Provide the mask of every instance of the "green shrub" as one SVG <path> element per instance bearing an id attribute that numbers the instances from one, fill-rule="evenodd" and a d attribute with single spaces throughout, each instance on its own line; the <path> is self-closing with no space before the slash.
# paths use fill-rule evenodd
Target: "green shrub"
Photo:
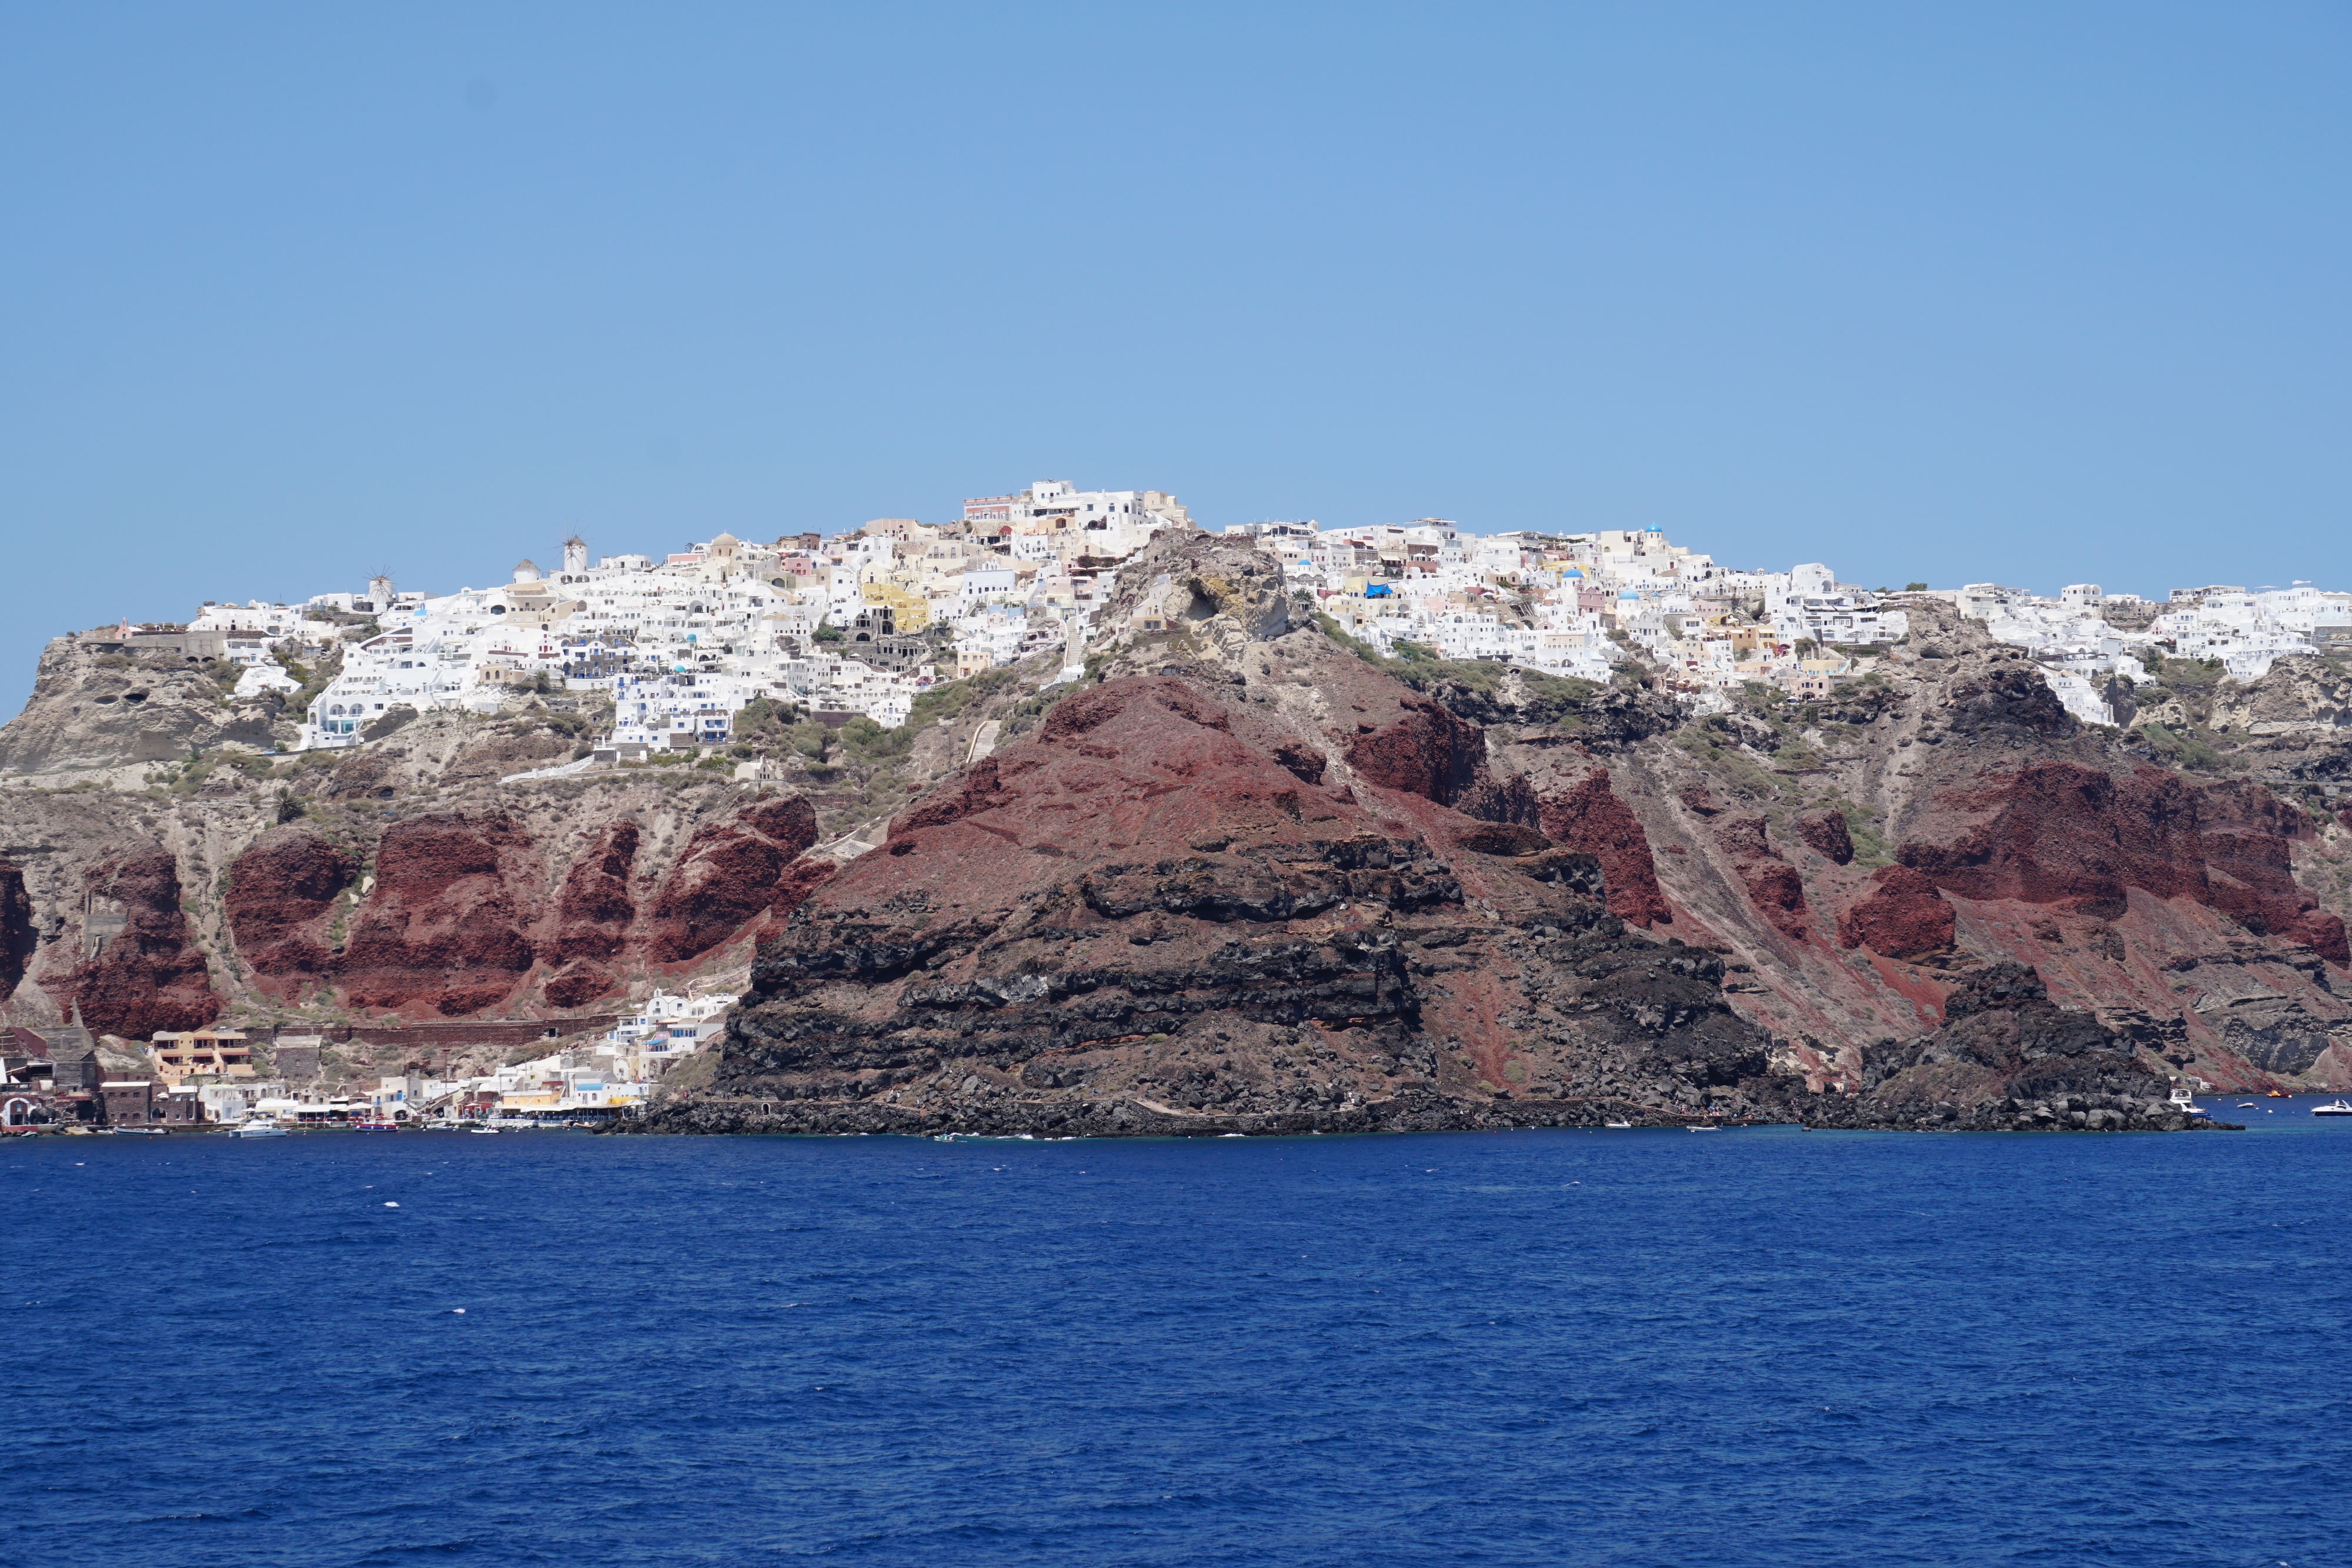
<path id="1" fill-rule="evenodd" d="M 844 722 L 837 733 L 844 752 L 859 760 L 871 762 L 903 756 L 910 747 L 916 732 L 910 726 L 888 730 L 869 716 L 859 716 Z"/>
<path id="2" fill-rule="evenodd" d="M 2150 724 L 2140 727 L 2139 734 L 2154 747 L 2183 766 L 2210 769 L 2221 767 L 2224 761 L 2221 754 L 2194 733 L 2179 735 L 2161 724 Z"/>

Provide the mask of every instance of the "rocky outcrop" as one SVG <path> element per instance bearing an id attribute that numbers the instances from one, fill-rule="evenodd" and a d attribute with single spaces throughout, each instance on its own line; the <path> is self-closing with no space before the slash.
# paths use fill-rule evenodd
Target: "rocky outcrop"
<path id="1" fill-rule="evenodd" d="M 1853 860 L 1854 849 L 1847 820 L 1841 810 L 1819 810 L 1797 816 L 1793 825 L 1798 837 L 1808 846 L 1837 865 L 1846 865 Z"/>
<path id="2" fill-rule="evenodd" d="M 265 832 L 231 862 L 225 914 L 237 952 L 255 975 L 263 994 L 296 1000 L 334 965 L 336 950 L 328 926 L 331 915 L 354 881 L 357 869 L 350 856 L 310 831 L 284 827 Z"/>
<path id="3" fill-rule="evenodd" d="M 37 932 L 21 867 L 0 860 L 0 1003 L 10 998 L 24 977 L 28 961 L 37 943 Z"/>
<path id="4" fill-rule="evenodd" d="M 1488 767 L 1485 733 L 1433 700 L 1400 695 L 1403 716 L 1387 726 L 1358 734 L 1346 743 L 1344 758 L 1359 776 L 1380 787 L 1407 792 L 1486 821 L 1534 823 L 1538 812 L 1524 779 L 1497 781 Z"/>
<path id="5" fill-rule="evenodd" d="M 1755 909 L 1774 930 L 1793 942 L 1804 942 L 1811 931 L 1811 915 L 1801 878 L 1771 844 L 1766 832 L 1766 819 L 1759 815 L 1727 819 L 1714 830 L 1717 843 L 1728 853 L 1738 878 Z"/>
<path id="6" fill-rule="evenodd" d="M 2294 880 L 2290 845 L 2311 833 L 2309 820 L 2259 787 L 2235 783 L 2193 784 L 2178 775 L 2146 766 L 2120 776 L 2066 762 L 2050 761 L 1947 791 L 1897 853 L 1899 860 L 1947 892 L 1975 900 L 2008 900 L 2109 918 L 2124 912 L 2128 889 L 2139 888 L 2164 899 L 2185 898 L 2221 910 L 2252 930 L 2304 944 L 2337 963 L 2352 962 L 2343 923 Z"/>
<path id="7" fill-rule="evenodd" d="M 1956 927 L 1956 912 L 1928 878 L 1911 867 L 1895 864 L 1874 873 L 1868 891 L 1843 911 L 1838 919 L 1838 940 L 1846 948 L 1864 947 L 1893 958 L 1916 958 L 1951 947 Z"/>
<path id="8" fill-rule="evenodd" d="M 377 848 L 373 891 L 355 916 L 338 974 L 353 1007 L 373 1009 L 427 1009 L 445 1016 L 458 1016 L 491 1009 L 511 996 L 537 961 L 515 888 L 531 880 L 534 844 L 520 826 L 505 816 L 446 812 L 408 819 L 386 830 Z"/>
<path id="9" fill-rule="evenodd" d="M 1564 847 L 1594 856 L 1604 874 L 1608 908 L 1621 918 L 1642 927 L 1672 921 L 1672 912 L 1661 888 L 1647 834 L 1638 818 L 1613 791 L 1608 769 L 1594 766 L 1565 789 L 1546 789 L 1538 796 L 1538 823 L 1545 833 Z"/>
<path id="10" fill-rule="evenodd" d="M 283 700 L 274 692 L 239 702 L 227 695 L 236 672 L 174 652 L 136 650 L 94 634 L 52 639 L 41 656 L 32 697 L 20 714 L 0 729 L 0 773 L 31 773 L 183 760 L 226 743 L 263 752 L 296 734 L 282 714 Z"/>
<path id="11" fill-rule="evenodd" d="M 646 950 L 656 963 L 687 962 L 728 940 L 756 916 L 789 915 L 833 869 L 830 862 L 794 863 L 816 840 L 815 812 L 805 797 L 773 799 L 698 831 L 654 901 Z"/>
<path id="12" fill-rule="evenodd" d="M 2199 1124 L 2168 1103 L 2169 1082 L 2140 1062 L 2130 1041 L 2090 1014 L 2054 1007 L 2037 974 L 2023 965 L 2006 963 L 1990 967 L 1957 988 L 1947 1000 L 1944 1023 L 1924 1040 L 1904 1044 L 1886 1041 L 1866 1052 L 1867 1077 L 1858 1096 L 1822 1098 L 1807 1106 L 1809 1123 L 1818 1125 L 1907 1126 L 1982 1130 L 2182 1130 Z"/>
<path id="13" fill-rule="evenodd" d="M 2301 654 L 2278 659 L 2261 679 L 2246 684 L 2224 683 L 2213 696 L 2209 721 L 2218 733 L 2260 738 L 2284 737 L 2304 740 L 2352 740 L 2352 676 L 2317 654 Z"/>
<path id="14" fill-rule="evenodd" d="M 193 939 L 182 905 L 182 887 L 173 856 L 159 847 L 117 856 L 95 868 L 83 883 L 83 904 L 94 915 L 86 927 L 82 960 L 47 987 L 60 1017 L 78 1006 L 84 1022 L 95 1032 L 144 1040 L 159 1030 L 190 1030 L 211 1023 L 219 1014 L 222 999 L 213 988 L 205 958 Z"/>
<path id="15" fill-rule="evenodd" d="M 2066 711 L 2038 666 L 2020 653 L 1998 649 L 1983 663 L 1960 670 L 1941 695 L 1937 716 L 1951 731 L 1963 735 L 2021 734 L 2049 739 L 2070 736 L 2081 727 Z"/>
<path id="16" fill-rule="evenodd" d="M 555 904 L 553 919 L 540 944 L 541 951 L 554 962 L 608 959 L 620 953 L 627 942 L 636 914 L 631 881 L 642 835 L 638 824 L 632 820 L 606 824 L 567 873 Z"/>
<path id="17" fill-rule="evenodd" d="M 1416 745 L 1367 752 L 1390 786 L 1351 760 L 1352 788 L 1313 789 L 1261 738 L 1264 723 L 1182 679 L 1136 676 L 1065 697 L 1034 736 L 1002 749 L 894 820 L 885 844 L 815 891 L 763 953 L 708 1088 L 654 1119 L 656 1131 L 726 1127 L 1123 1134 L 1528 1124 L 1696 1115 L 1710 1099 L 1731 1106 L 1767 1071 L 1768 1042 L 1727 1005 L 1715 955 L 1633 938 L 1596 899 L 1598 866 L 1525 826 L 1475 819 L 1437 801 L 1447 778 Z"/>

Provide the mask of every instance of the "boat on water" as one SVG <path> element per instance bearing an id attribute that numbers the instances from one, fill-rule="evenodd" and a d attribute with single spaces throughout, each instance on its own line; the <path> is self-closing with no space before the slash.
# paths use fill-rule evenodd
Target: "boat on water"
<path id="1" fill-rule="evenodd" d="M 2352 1116 L 2352 1105 L 2341 1097 L 2328 1104 L 2313 1107 L 2311 1113 L 2315 1116 Z"/>
<path id="2" fill-rule="evenodd" d="M 1722 1130 L 1718 1124 L 1696 1124 L 1688 1125 L 1688 1131 L 1698 1132 Z"/>
<path id="3" fill-rule="evenodd" d="M 247 1120 L 226 1130 L 227 1135 L 242 1138 L 280 1137 L 289 1135 L 287 1129 L 273 1117 L 254 1117 Z"/>
<path id="4" fill-rule="evenodd" d="M 1630 1130 L 1633 1124 L 1630 1121 L 1612 1120 L 1604 1123 L 1606 1128 L 1614 1129 Z"/>
<path id="5" fill-rule="evenodd" d="M 120 1135 L 162 1136 L 166 1135 L 166 1130 L 163 1128 L 131 1128 L 127 1127 L 114 1130 Z"/>
<path id="6" fill-rule="evenodd" d="M 2193 1117 L 2210 1115 L 2210 1112 L 2194 1102 L 2193 1092 L 2187 1084 L 2175 1084 L 2169 1095 L 2169 1103 L 2172 1108 Z"/>
<path id="7" fill-rule="evenodd" d="M 467 1129 L 469 1133 L 496 1134 L 501 1130 L 498 1127 L 483 1124 L 477 1124 Z"/>
<path id="8" fill-rule="evenodd" d="M 397 1131 L 397 1124 L 388 1121 L 362 1121 L 353 1124 L 357 1130 L 365 1133 L 386 1133 Z"/>

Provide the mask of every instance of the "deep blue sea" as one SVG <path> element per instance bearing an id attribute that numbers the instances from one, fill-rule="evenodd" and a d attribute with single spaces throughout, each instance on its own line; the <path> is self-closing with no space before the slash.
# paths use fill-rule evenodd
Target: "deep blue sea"
<path id="1" fill-rule="evenodd" d="M 2352 1562 L 2342 1481 L 2352 1455 L 2351 1125 L 2215 1099 L 2248 1133 L 2131 1135 L 1598 1132 L 1151 1142 L 612 1138 L 558 1133 L 48 1138 L 0 1145 L 12 1208 L 0 1563 L 106 1565 L 504 1563 L 1325 1564 L 2323 1564 Z"/>

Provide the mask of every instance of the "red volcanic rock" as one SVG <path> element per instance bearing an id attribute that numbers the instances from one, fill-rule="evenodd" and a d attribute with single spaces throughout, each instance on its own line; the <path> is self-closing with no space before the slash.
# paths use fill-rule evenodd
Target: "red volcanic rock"
<path id="1" fill-rule="evenodd" d="M 1871 890 L 1844 911 L 1838 919 L 1838 938 L 1843 947 L 1866 947 L 1885 956 L 1903 958 L 1950 947 L 1956 930 L 1955 912 L 1928 878 L 1910 866 L 1894 865 L 1874 873 Z"/>
<path id="2" fill-rule="evenodd" d="M 2109 919 L 2124 911 L 2126 885 L 2138 885 L 2161 897 L 2199 896 L 2205 889 L 2195 791 L 2176 775 L 2149 768 L 2120 779 L 2071 763 L 2052 761 L 1939 796 L 1934 804 L 1943 812 L 1977 819 L 1939 836 L 1933 820 L 1916 825 L 1897 857 L 1937 885 L 1971 899 L 2063 905 Z"/>
<path id="3" fill-rule="evenodd" d="M 630 821 L 608 824 L 567 874 L 556 904 L 553 934 L 542 946 L 548 958 L 559 962 L 574 958 L 605 958 L 622 950 L 636 913 L 630 891 L 630 879 L 641 836 L 637 824 Z M 572 1002 L 556 1001 L 552 981 L 547 995 L 559 1006 L 577 1006 Z"/>
<path id="4" fill-rule="evenodd" d="M 542 988 L 543 997 L 551 1005 L 562 1009 L 578 1009 L 618 988 L 619 982 L 612 973 L 584 956 L 572 960 L 547 980 Z"/>
<path id="5" fill-rule="evenodd" d="M 750 921 L 762 914 L 788 915 L 833 868 L 809 866 L 787 875 L 801 853 L 815 842 L 817 832 L 814 806 L 804 796 L 766 799 L 746 810 L 698 830 L 661 888 L 649 913 L 646 954 L 658 964 L 688 961 L 736 936 Z"/>
<path id="6" fill-rule="evenodd" d="M 1422 696 L 1406 696 L 1398 700 L 1404 716 L 1389 725 L 1349 740 L 1344 754 L 1349 765 L 1367 782 L 1416 796 L 1484 820 L 1534 824 L 1538 812 L 1531 792 L 1522 778 L 1498 782 L 1488 768 L 1485 732 L 1435 702 Z"/>
<path id="7" fill-rule="evenodd" d="M 2343 924 L 2293 881 L 2289 843 L 2310 833 L 2309 820 L 2255 785 L 2233 783 L 2198 786 L 2171 772 L 2146 767 L 2122 778 L 2053 760 L 1937 797 L 1937 812 L 1963 820 L 1916 825 L 1898 858 L 1939 887 L 1967 898 L 2054 905 L 2108 919 L 2125 911 L 2126 888 L 2137 887 L 2165 899 L 2184 898 L 2221 910 L 2254 929 L 2305 944 L 2339 964 L 2350 961 Z"/>
<path id="8" fill-rule="evenodd" d="M 1730 819 L 1715 828 L 1717 840 L 1733 858 L 1735 869 L 1754 906 L 1778 932 L 1794 941 L 1805 941 L 1810 930 L 1810 913 L 1801 879 L 1769 841 L 1764 817 L 1751 816 Z"/>
<path id="9" fill-rule="evenodd" d="M 1780 861 L 1742 866 L 1743 883 L 1753 904 L 1773 927 L 1792 940 L 1803 942 L 1810 931 L 1810 913 L 1801 879 L 1794 868 Z"/>
<path id="10" fill-rule="evenodd" d="M 2339 964 L 2352 963 L 2344 921 L 2320 907 L 2315 897 L 2294 883 L 2290 843 L 2311 835 L 2308 817 L 2258 786 L 2240 782 L 2209 786 L 2199 792 L 2199 810 L 2207 873 L 2208 902 L 2252 930 L 2302 943 Z"/>
<path id="11" fill-rule="evenodd" d="M 1603 871 L 1606 904 L 1613 915 L 1641 926 L 1672 922 L 1673 915 L 1660 886 L 1647 835 L 1636 815 L 1614 794 L 1607 770 L 1597 767 L 1565 793 L 1539 797 L 1538 822 L 1544 833 L 1561 846 L 1596 856 Z"/>
<path id="12" fill-rule="evenodd" d="M 1327 760 L 1323 754 L 1294 740 L 1276 742 L 1268 747 L 1272 756 L 1302 782 L 1311 785 L 1320 785 L 1324 780 L 1327 769 Z"/>
<path id="13" fill-rule="evenodd" d="M 1760 816 L 1747 816 L 1730 819 L 1716 827 L 1713 832 L 1717 841 L 1736 859 L 1745 861 L 1776 860 L 1780 858 L 1768 841 L 1766 819 Z"/>
<path id="14" fill-rule="evenodd" d="M 78 1002 L 85 1023 L 95 1032 L 142 1040 L 160 1030 L 186 1030 L 204 1027 L 218 1017 L 222 999 L 214 992 L 205 958 L 194 943 L 180 906 L 181 887 L 173 856 L 160 847 L 116 858 L 93 870 L 85 885 L 86 895 L 120 904 L 125 921 L 122 930 L 107 940 L 100 953 L 46 987 L 62 1013 Z"/>
<path id="15" fill-rule="evenodd" d="M 513 888 L 530 885 L 535 872 L 530 838 L 509 818 L 443 813 L 409 819 L 389 827 L 378 846 L 373 890 L 356 917 L 340 968 L 352 1004 L 362 1007 L 401 1009 L 425 1007 L 451 1017 L 481 1011 L 508 998 L 534 965 L 535 953 L 524 932 Z"/>
<path id="16" fill-rule="evenodd" d="M 0 860 L 0 1001 L 5 1001 L 18 986 L 37 941 L 30 901 L 26 890 L 21 868 Z"/>
<path id="17" fill-rule="evenodd" d="M 899 883 L 925 886 L 926 897 L 984 909 L 1006 907 L 1024 893 L 1071 875 L 1075 863 L 1106 861 L 1086 878 L 1089 904 L 1125 910 L 1131 881 L 1159 888 L 1161 860 L 1218 863 L 1236 838 L 1350 835 L 1371 829 L 1362 807 L 1332 792 L 1308 789 L 1273 755 L 1234 736 L 1229 714 L 1175 678 L 1131 677 L 1088 689 L 1058 703 L 1034 739 L 984 759 L 893 820 L 883 850 L 852 863 L 839 882 L 812 901 L 825 913 L 887 907 Z M 1318 908 L 1346 900 L 1345 891 L 1303 894 L 1258 883 L 1255 871 L 1219 892 L 1222 898 Z M 1474 824 L 1450 814 L 1444 820 L 1465 831 Z"/>
<path id="18" fill-rule="evenodd" d="M 339 896 L 351 883 L 355 869 L 347 856 L 313 833 L 293 829 L 275 829 L 261 835 L 232 862 L 226 905 L 228 927 L 237 951 L 264 993 L 299 998 L 306 982 L 322 974 L 333 963 L 324 927 Z"/>
<path id="19" fill-rule="evenodd" d="M 985 757 L 901 813 L 891 822 L 888 831 L 894 837 L 927 827 L 944 825 L 1012 803 L 1019 797 L 1000 777 L 1000 764 L 993 755 Z"/>
<path id="20" fill-rule="evenodd" d="M 1165 677 L 1132 676 L 1066 697 L 1045 724 L 901 813 L 879 850 L 851 862 L 763 946 L 698 1107 L 754 1104 L 777 1130 L 1301 1131 L 1327 1125 L 1434 1127 L 1498 1115 L 1539 1122 L 1597 1120 L 1603 1113 L 1559 1086 L 1588 1074 L 1634 1096 L 1739 1085 L 1767 1071 L 1769 1038 L 1729 1012 L 1715 953 L 1633 938 L 1597 902 L 1598 863 L 1522 824 L 1485 821 L 1359 774 L 1349 789 L 1309 788 L 1283 757 L 1265 713 Z M 1300 1053 L 1358 1064 L 1319 1080 L 1300 1066 Z M 1398 699 L 1364 680 L 1362 712 Z"/>
<path id="21" fill-rule="evenodd" d="M 1850 863 L 1854 852 L 1847 821 L 1843 813 L 1833 810 L 1823 810 L 1797 817 L 1793 825 L 1800 839 L 1815 851 L 1840 865 Z"/>

